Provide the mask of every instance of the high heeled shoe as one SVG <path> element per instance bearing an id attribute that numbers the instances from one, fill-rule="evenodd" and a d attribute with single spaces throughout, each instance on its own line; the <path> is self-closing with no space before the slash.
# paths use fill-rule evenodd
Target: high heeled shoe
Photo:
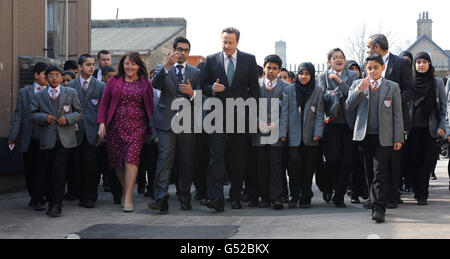
<path id="1" fill-rule="evenodd" d="M 124 207 L 123 210 L 124 213 L 132 213 L 134 210 L 133 206 L 128 208 L 126 207 Z"/>

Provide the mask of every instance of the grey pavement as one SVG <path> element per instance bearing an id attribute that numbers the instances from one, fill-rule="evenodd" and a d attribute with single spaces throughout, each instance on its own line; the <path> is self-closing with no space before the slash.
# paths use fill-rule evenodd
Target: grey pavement
<path id="1" fill-rule="evenodd" d="M 417 206 L 412 194 L 402 196 L 405 202 L 395 210 L 388 210 L 385 224 L 375 224 L 370 218 L 370 211 L 363 209 L 361 205 L 352 205 L 346 196 L 348 208 L 336 208 L 322 200 L 322 195 L 315 186 L 311 209 L 287 209 L 276 211 L 269 209 L 247 208 L 246 203 L 243 210 L 232 210 L 230 204 L 226 204 L 225 213 L 216 213 L 193 200 L 193 211 L 181 211 L 175 193 L 175 189 L 171 186 L 170 211 L 169 215 L 161 215 L 147 207 L 149 199 L 135 193 L 134 200 L 135 212 L 131 214 L 123 213 L 120 206 L 113 205 L 111 194 L 101 192 L 95 209 L 78 208 L 78 202 L 65 202 L 62 217 L 54 219 L 50 218 L 43 212 L 37 212 L 27 207 L 28 199 L 26 191 L 0 195 L 0 239 L 50 239 L 83 238 L 93 239 L 100 238 L 113 239 L 122 238 L 145 239 L 313 239 L 331 238 L 336 239 L 354 238 L 358 239 L 377 238 L 387 239 L 422 238 L 450 238 L 450 195 L 447 168 L 448 160 L 438 161 L 436 173 L 439 180 L 431 181 L 429 205 L 422 207 Z"/>

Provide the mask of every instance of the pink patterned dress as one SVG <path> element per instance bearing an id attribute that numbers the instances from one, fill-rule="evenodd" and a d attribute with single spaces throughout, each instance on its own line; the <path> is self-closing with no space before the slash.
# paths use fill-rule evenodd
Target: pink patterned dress
<path id="1" fill-rule="evenodd" d="M 107 133 L 108 154 L 111 168 L 124 168 L 126 163 L 138 166 L 141 149 L 144 142 L 144 138 L 149 122 L 146 114 L 144 101 L 142 91 L 142 86 L 140 81 L 128 82 L 124 81 L 117 107 L 117 108 Z"/>

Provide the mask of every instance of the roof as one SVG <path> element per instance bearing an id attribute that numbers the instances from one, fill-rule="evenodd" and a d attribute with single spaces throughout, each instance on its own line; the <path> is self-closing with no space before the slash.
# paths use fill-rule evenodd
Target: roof
<path id="1" fill-rule="evenodd" d="M 441 52 L 449 58 L 450 58 L 450 51 L 445 51 L 431 39 L 431 38 L 424 34 L 425 35 L 420 36 L 407 50 L 407 51 L 411 51 L 417 44 L 423 40 L 427 40 L 437 47 Z"/>
<path id="2" fill-rule="evenodd" d="M 104 49 L 117 54 L 124 53 L 131 50 L 143 53 L 149 53 L 157 49 L 171 39 L 186 29 L 186 20 L 182 18 L 145 18 L 143 19 L 109 20 L 96 20 L 92 21 L 91 38 L 91 49 L 92 53 L 96 53 Z"/>

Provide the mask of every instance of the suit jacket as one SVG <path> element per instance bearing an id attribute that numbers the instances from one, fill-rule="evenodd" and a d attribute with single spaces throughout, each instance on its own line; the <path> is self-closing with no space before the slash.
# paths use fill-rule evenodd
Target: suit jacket
<path id="1" fill-rule="evenodd" d="M 105 88 L 98 112 L 97 121 L 98 124 L 105 123 L 105 127 L 108 128 L 115 113 L 120 96 L 124 80 L 123 76 L 120 78 L 112 77 L 109 81 Z M 147 79 L 141 76 L 140 80 L 143 87 L 142 91 L 146 112 L 149 120 L 151 120 L 154 109 L 154 93 L 153 88 L 151 82 Z M 150 135 L 152 131 L 149 126 L 147 130 Z"/>
<path id="2" fill-rule="evenodd" d="M 289 84 L 280 79 L 277 79 L 277 84 L 274 90 L 273 95 L 271 98 L 278 98 L 280 102 L 279 105 L 280 106 L 279 111 L 279 116 L 278 120 L 274 121 L 271 122 L 275 122 L 277 126 L 277 127 L 274 129 L 280 131 L 280 120 L 282 112 L 283 96 L 284 91 L 287 86 L 289 86 Z M 258 129 L 258 133 L 253 135 L 252 138 L 253 142 L 253 146 L 254 146 L 260 147 L 265 146 L 261 144 L 261 138 L 266 135 L 262 134 Z M 260 85 L 260 98 L 267 98 L 263 96 L 265 91 L 266 91 L 263 82 L 261 82 Z M 270 145 L 276 147 L 281 147 L 286 145 L 279 139 L 277 143 Z M 267 111 L 267 109 L 261 109 L 265 111 L 268 116 L 271 111 Z M 268 97 L 267 99 L 267 103 L 270 103 L 271 101 Z M 260 121 L 258 119 L 258 125 Z"/>
<path id="3" fill-rule="evenodd" d="M 100 70 L 101 69 L 96 69 L 94 72 L 93 77 L 97 79 L 98 78 L 98 74 Z"/>
<path id="4" fill-rule="evenodd" d="M 74 125 L 83 118 L 82 109 L 77 94 L 74 89 L 61 86 L 61 91 L 58 100 L 58 106 L 57 110 L 54 110 L 51 104 L 50 97 L 47 90 L 42 91 L 34 95 L 29 115 L 31 122 L 39 126 L 39 132 L 40 146 L 41 150 L 49 150 L 54 148 L 56 144 L 56 134 L 58 133 L 61 144 L 66 148 L 73 148 L 77 146 L 77 143 Z M 62 127 L 56 124 L 50 124 L 45 120 L 49 114 L 57 117 L 64 116 L 66 117 L 68 124 Z"/>
<path id="5" fill-rule="evenodd" d="M 397 83 L 383 78 L 382 81 L 381 86 L 378 91 L 380 91 L 379 110 L 379 139 L 381 146 L 386 147 L 393 146 L 395 142 L 399 142 L 404 143 L 404 132 L 402 112 L 402 107 L 400 89 Z M 358 87 L 362 80 L 356 80 L 352 86 L 348 98 L 345 103 L 346 109 L 352 112 L 357 112 L 353 139 L 355 141 L 362 141 L 366 138 L 368 119 L 369 107 L 370 89 L 368 88 L 363 92 L 360 91 Z"/>
<path id="6" fill-rule="evenodd" d="M 318 146 L 319 142 L 314 140 L 315 135 L 322 137 L 324 124 L 324 111 L 323 92 L 320 87 L 316 86 L 314 91 L 306 103 L 304 108 L 303 119 L 301 116 L 300 108 L 297 103 L 295 84 L 291 84 L 285 88 L 283 96 L 282 113 L 280 120 L 280 138 L 287 138 L 289 147 L 297 147 L 302 144 L 309 146 Z"/>
<path id="7" fill-rule="evenodd" d="M 165 71 L 164 65 L 158 65 L 155 71 L 155 75 L 152 81 L 152 84 L 155 89 L 161 90 L 161 94 L 159 101 L 155 107 L 155 112 L 150 123 L 150 126 L 159 130 L 167 131 L 171 129 L 171 123 L 173 118 L 177 113 L 177 111 L 171 109 L 172 102 L 178 97 L 177 95 L 179 86 L 176 71 L 176 69 L 173 65 L 168 72 Z M 192 86 L 193 90 L 200 90 L 201 71 L 194 67 L 187 65 L 185 71 L 184 77 L 186 83 L 188 79 Z M 194 110 L 193 101 L 191 101 L 191 113 L 193 119 Z"/>
<path id="8" fill-rule="evenodd" d="M 435 81 L 437 101 L 439 109 L 439 114 L 437 115 L 433 113 L 433 116 L 430 116 L 428 120 L 428 126 L 430 134 L 433 138 L 438 138 L 437 133 L 437 129 L 441 129 L 448 132 L 447 126 L 446 124 L 446 120 L 448 101 L 445 91 L 444 83 L 442 79 L 435 77 L 434 79 Z M 409 105 L 409 114 L 410 118 L 413 118 L 414 110 L 414 101 L 411 101 Z"/>
<path id="9" fill-rule="evenodd" d="M 33 98 L 34 94 L 34 85 L 30 85 L 20 89 L 17 97 L 16 106 L 13 119 L 10 127 L 9 140 L 14 141 L 16 146 L 14 151 L 19 152 L 27 152 L 30 144 L 34 127 L 37 127 L 30 122 L 28 116 L 27 116 L 30 111 Z"/>
<path id="10" fill-rule="evenodd" d="M 347 99 L 349 90 L 354 81 L 357 80 L 357 76 L 356 72 L 347 69 L 343 69 L 341 76 L 341 80 L 343 81 L 340 85 L 334 80 L 329 80 L 330 71 L 325 71 L 320 74 L 318 78 L 319 85 L 322 89 L 324 97 L 324 105 L 326 120 L 330 119 L 329 118 L 338 116 L 339 112 L 344 112 L 345 120 L 350 128 L 353 128 L 354 124 L 354 118 L 355 116 L 346 111 L 344 105 L 346 99 Z"/>
<path id="11" fill-rule="evenodd" d="M 76 133 L 77 137 L 77 144 L 79 145 L 83 144 L 84 135 L 86 135 L 88 141 L 90 145 L 95 146 L 98 144 L 98 132 L 97 115 L 98 111 L 102 98 L 105 87 L 105 84 L 93 77 L 92 77 L 86 94 L 83 93 L 81 82 L 79 77 L 74 80 L 68 83 L 67 86 L 76 90 L 79 99 L 83 110 L 83 119 L 77 123 L 79 129 Z"/>

